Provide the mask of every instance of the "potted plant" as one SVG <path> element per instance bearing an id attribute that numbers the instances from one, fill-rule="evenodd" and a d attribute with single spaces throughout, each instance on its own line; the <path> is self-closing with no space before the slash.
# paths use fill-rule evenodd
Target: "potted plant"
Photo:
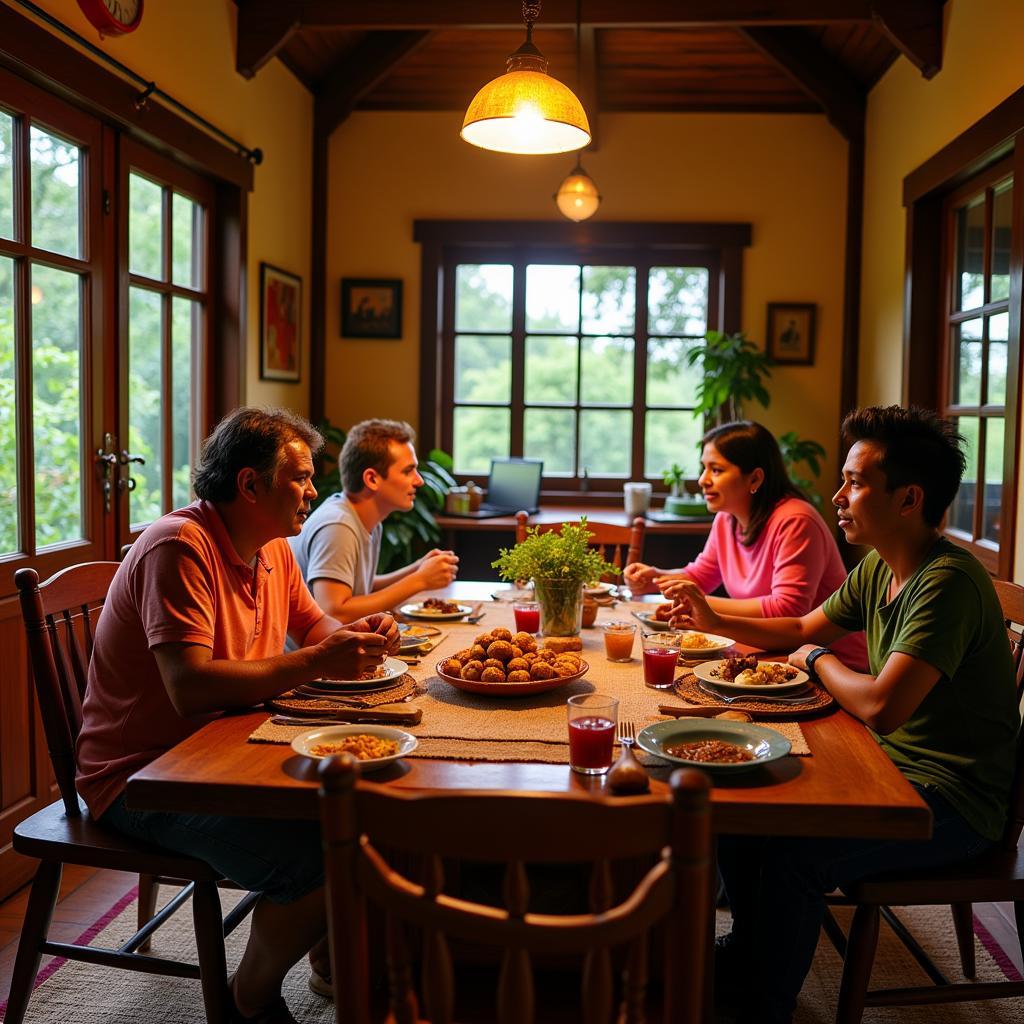
<path id="1" fill-rule="evenodd" d="M 498 558 L 491 564 L 505 580 L 532 579 L 541 614 L 541 632 L 548 636 L 564 636 L 577 635 L 581 629 L 583 585 L 597 581 L 606 573 L 618 574 L 620 570 L 606 562 L 597 550 L 589 546 L 591 532 L 587 529 L 586 518 L 582 517 L 579 524 L 566 523 L 558 530 L 541 531 L 539 527 L 528 527 L 525 540 L 509 549 L 501 549 Z"/>
<path id="2" fill-rule="evenodd" d="M 674 515 L 687 516 L 698 516 L 708 514 L 703 500 L 697 497 L 700 489 L 697 480 L 686 478 L 684 469 L 675 462 L 671 467 L 663 471 L 662 480 L 671 490 L 665 502 L 665 512 Z"/>
<path id="3" fill-rule="evenodd" d="M 694 410 L 694 416 L 704 416 L 708 428 L 743 418 L 742 403 L 753 398 L 766 408 L 771 401 L 763 381 L 771 375 L 771 359 L 741 332 L 730 334 L 709 330 L 702 341 L 688 350 L 687 359 L 690 366 L 701 363 L 702 377 L 697 386 L 697 404 Z"/>

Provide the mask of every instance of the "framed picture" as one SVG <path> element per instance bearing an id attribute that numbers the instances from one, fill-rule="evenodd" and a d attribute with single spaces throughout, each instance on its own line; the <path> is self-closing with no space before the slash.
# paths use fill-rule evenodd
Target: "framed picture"
<path id="1" fill-rule="evenodd" d="M 344 337 L 395 339 L 402 337 L 402 281 L 398 279 L 365 279 L 341 278 L 341 333 Z"/>
<path id="2" fill-rule="evenodd" d="M 816 305 L 812 303 L 798 303 L 781 302 L 769 303 L 766 339 L 767 354 L 779 364 L 813 365 L 816 327 Z"/>
<path id="3" fill-rule="evenodd" d="M 301 330 L 302 314 L 302 279 L 267 263 L 260 263 L 260 378 L 296 382 L 300 380 Z"/>

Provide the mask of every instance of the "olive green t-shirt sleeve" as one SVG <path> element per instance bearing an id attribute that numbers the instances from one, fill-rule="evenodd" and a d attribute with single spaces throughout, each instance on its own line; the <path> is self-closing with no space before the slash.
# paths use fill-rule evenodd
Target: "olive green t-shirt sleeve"
<path id="1" fill-rule="evenodd" d="M 849 574 L 841 586 L 823 602 L 822 611 L 829 620 L 838 626 L 851 632 L 865 629 L 865 590 L 868 560 L 873 558 L 873 553 L 860 562 Z"/>

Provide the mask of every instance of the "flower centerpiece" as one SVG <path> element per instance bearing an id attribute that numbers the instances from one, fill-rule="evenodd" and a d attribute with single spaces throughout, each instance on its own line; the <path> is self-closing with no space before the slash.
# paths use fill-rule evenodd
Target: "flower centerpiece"
<path id="1" fill-rule="evenodd" d="M 609 573 L 619 574 L 620 570 L 608 563 L 589 543 L 592 533 L 587 529 L 586 518 L 582 517 L 578 524 L 566 523 L 560 529 L 541 532 L 538 527 L 528 527 L 526 539 L 512 548 L 500 550 L 499 557 L 491 564 L 505 580 L 532 579 L 541 613 L 541 633 L 550 636 L 567 636 L 579 634 L 581 625 L 583 588 L 585 584 L 596 582 Z"/>

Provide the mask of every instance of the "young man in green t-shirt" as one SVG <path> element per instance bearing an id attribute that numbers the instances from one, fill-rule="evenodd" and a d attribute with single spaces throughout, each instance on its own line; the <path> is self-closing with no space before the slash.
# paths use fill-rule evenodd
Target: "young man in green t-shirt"
<path id="1" fill-rule="evenodd" d="M 741 1014 L 764 1024 L 788 1022 L 815 951 L 824 914 L 824 893 L 878 871 L 951 863 L 978 854 L 1000 836 L 1005 821 L 1020 719 L 1015 695 L 1014 672 L 1000 605 L 987 572 L 971 554 L 943 538 L 940 524 L 959 487 L 964 468 L 963 441 L 952 425 L 926 410 L 895 407 L 856 409 L 843 422 L 843 439 L 852 444 L 843 469 L 843 484 L 832 499 L 847 541 L 873 549 L 826 602 L 801 618 L 752 619 L 715 614 L 696 585 L 686 581 L 665 582 L 664 595 L 677 602 L 676 614 L 702 630 L 725 634 L 768 650 L 797 648 L 788 660 L 817 678 L 845 710 L 860 719 L 933 811 L 933 836 L 926 842 L 834 839 L 720 839 L 719 860 L 733 915 L 733 930 L 716 951 L 716 989 L 730 977 L 744 977 L 747 1004 Z M 863 629 L 867 637 L 870 673 L 848 669 L 827 647 L 846 633 Z"/>

